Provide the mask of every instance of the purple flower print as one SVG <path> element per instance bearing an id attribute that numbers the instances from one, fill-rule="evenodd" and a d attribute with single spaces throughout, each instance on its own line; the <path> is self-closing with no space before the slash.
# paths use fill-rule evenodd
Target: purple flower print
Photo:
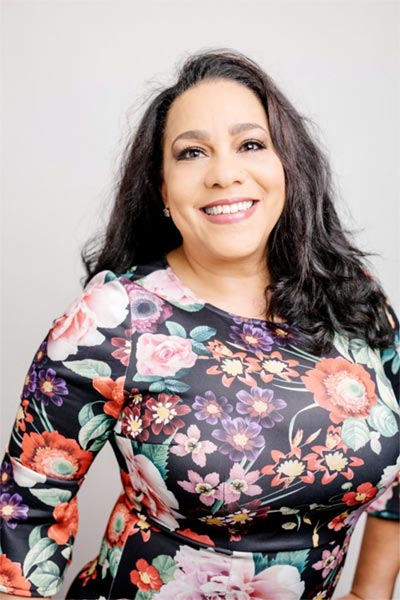
<path id="1" fill-rule="evenodd" d="M 0 468 L 0 485 L 2 490 L 7 490 L 13 480 L 13 476 L 11 463 L 7 462 L 5 459 Z"/>
<path id="2" fill-rule="evenodd" d="M 272 428 L 278 422 L 283 421 L 283 416 L 277 411 L 286 407 L 287 405 L 285 401 L 281 399 L 273 399 L 274 392 L 269 389 L 264 389 L 255 386 L 251 388 L 250 393 L 246 390 L 240 390 L 236 395 L 240 402 L 236 403 L 236 409 L 239 414 L 245 415 L 258 422 L 265 428 Z"/>
<path id="3" fill-rule="evenodd" d="M 22 394 L 22 398 L 27 398 L 36 391 L 37 384 L 37 375 L 36 368 L 34 364 L 32 364 L 25 378 Z"/>
<path id="4" fill-rule="evenodd" d="M 248 419 L 238 418 L 232 419 L 225 419 L 221 422 L 223 429 L 217 429 L 212 432 L 213 437 L 224 443 L 218 449 L 224 454 L 229 455 L 230 459 L 235 462 L 239 462 L 244 458 L 251 460 L 255 460 L 258 454 L 258 450 L 264 446 L 264 436 L 259 434 L 262 430 L 260 425 Z"/>
<path id="5" fill-rule="evenodd" d="M 233 409 L 232 405 L 228 401 L 226 397 L 222 396 L 217 399 L 215 395 L 212 391 L 205 391 L 204 397 L 196 395 L 193 405 L 193 409 L 196 411 L 195 416 L 200 421 L 204 420 L 211 425 L 215 425 L 220 419 L 228 418 Z"/>
<path id="6" fill-rule="evenodd" d="M 155 295 L 144 290 L 139 290 L 136 285 L 130 294 L 132 321 L 132 329 L 142 333 L 154 333 L 157 328 L 157 324 L 163 322 L 172 315 L 172 308 L 161 299 Z"/>
<path id="7" fill-rule="evenodd" d="M 0 517 L 4 520 L 6 524 L 9 528 L 14 529 L 17 525 L 17 520 L 27 520 L 29 507 L 25 504 L 21 504 L 22 498 L 18 493 L 11 495 L 7 493 L 0 494 Z"/>
<path id="8" fill-rule="evenodd" d="M 63 404 L 63 400 L 62 396 L 68 395 L 68 390 L 64 379 L 56 377 L 56 371 L 50 368 L 46 370 L 45 369 L 39 370 L 37 388 L 35 394 L 35 399 L 40 400 L 43 404 L 48 405 L 49 401 L 53 402 L 56 406 L 60 406 Z"/>
<path id="9" fill-rule="evenodd" d="M 230 337 L 234 342 L 247 350 L 254 352 L 260 351 L 263 352 L 267 352 L 271 350 L 273 342 L 273 339 L 267 331 L 261 327 L 256 326 L 252 323 L 247 323 L 245 322 L 239 326 L 232 326 Z"/>
<path id="10" fill-rule="evenodd" d="M 34 362 L 36 366 L 36 368 L 40 368 L 44 366 L 48 359 L 47 352 L 47 340 L 46 340 L 41 343 L 41 344 L 34 357 Z"/>

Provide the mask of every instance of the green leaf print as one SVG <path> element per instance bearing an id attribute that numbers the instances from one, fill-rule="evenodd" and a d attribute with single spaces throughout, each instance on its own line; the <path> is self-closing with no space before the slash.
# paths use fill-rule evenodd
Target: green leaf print
<path id="1" fill-rule="evenodd" d="M 400 407 L 397 401 L 392 387 L 388 379 L 384 373 L 382 375 L 378 375 L 377 380 L 378 394 L 381 401 L 390 409 L 397 414 L 400 414 Z"/>
<path id="2" fill-rule="evenodd" d="M 108 556 L 108 557 L 110 568 L 110 572 L 113 578 L 114 576 L 115 578 L 117 571 L 121 558 L 122 554 L 122 548 L 117 546 L 115 546 L 109 551 Z"/>
<path id="3" fill-rule="evenodd" d="M 211 353 L 202 342 L 192 341 L 192 351 L 199 355 L 211 355 Z"/>
<path id="4" fill-rule="evenodd" d="M 356 451 L 365 446 L 369 442 L 370 438 L 370 433 L 367 425 L 365 421 L 361 419 L 357 418 L 348 418 L 343 422 L 342 433 L 342 438 L 345 444 L 351 449 Z"/>
<path id="5" fill-rule="evenodd" d="M 42 538 L 41 533 L 42 526 L 39 525 L 34 528 L 31 532 L 28 539 L 29 547 L 31 548 L 39 542 L 41 538 Z"/>
<path id="6" fill-rule="evenodd" d="M 104 362 L 91 359 L 83 359 L 85 360 L 73 361 L 63 361 L 63 365 L 77 374 L 87 378 L 92 379 L 97 376 L 110 377 L 112 372 L 110 365 Z"/>
<path id="7" fill-rule="evenodd" d="M 165 379 L 165 385 L 169 392 L 180 393 L 182 393 L 190 389 L 190 386 L 178 380 L 174 379 Z"/>
<path id="8" fill-rule="evenodd" d="M 163 380 L 159 380 L 150 384 L 148 389 L 149 389 L 150 392 L 155 393 L 163 392 L 165 390 L 166 386 L 165 382 Z"/>
<path id="9" fill-rule="evenodd" d="M 190 331 L 190 337 L 197 342 L 201 342 L 205 341 L 209 339 L 217 333 L 216 329 L 208 326 L 197 326 Z"/>
<path id="10" fill-rule="evenodd" d="M 338 352 L 349 361 L 353 362 L 349 352 L 349 342 L 348 338 L 337 333 L 335 333 L 333 341 L 333 344 Z"/>
<path id="11" fill-rule="evenodd" d="M 263 555 L 262 553 L 253 553 L 253 559 L 255 567 L 255 575 L 256 575 L 267 568 L 268 568 L 269 564 L 268 557 Z"/>
<path id="12" fill-rule="evenodd" d="M 138 452 L 142 454 L 148 458 L 154 465 L 159 471 L 163 479 L 166 480 L 168 473 L 167 464 L 168 458 L 168 454 L 169 446 L 166 444 L 150 444 L 142 443 L 138 448 Z"/>
<path id="13" fill-rule="evenodd" d="M 300 574 L 304 571 L 307 565 L 310 551 L 308 548 L 303 550 L 294 551 L 286 552 L 281 552 L 277 553 L 276 557 L 271 560 L 270 566 L 277 565 L 290 565 L 294 566 L 298 570 Z"/>
<path id="14" fill-rule="evenodd" d="M 153 592 L 151 591 L 143 592 L 145 591 L 138 591 L 135 596 L 135 600 L 151 600 L 151 599 L 153 596 Z"/>
<path id="15" fill-rule="evenodd" d="M 395 418 L 391 410 L 386 406 L 382 404 L 377 404 L 372 407 L 368 420 L 369 425 L 378 432 L 385 437 L 391 437 L 395 435 L 398 431 L 398 426 Z"/>
<path id="16" fill-rule="evenodd" d="M 56 488 L 44 489 L 40 489 L 30 488 L 30 493 L 33 495 L 46 505 L 55 507 L 60 503 L 64 503 L 69 501 L 72 495 L 70 491 Z"/>
<path id="17" fill-rule="evenodd" d="M 53 561 L 45 561 L 37 567 L 30 577 L 32 583 L 38 587 L 38 592 L 44 596 L 52 596 L 57 592 L 60 584 L 60 571 L 58 566 Z"/>
<path id="18" fill-rule="evenodd" d="M 187 335 L 185 330 L 183 326 L 179 324 L 172 321 L 166 321 L 165 324 L 168 330 L 171 335 L 181 337 L 186 339 Z"/>
<path id="19" fill-rule="evenodd" d="M 37 565 L 42 562 L 47 561 L 56 551 L 59 546 L 47 537 L 39 540 L 29 551 L 26 556 L 25 560 L 23 564 L 23 573 L 25 578 L 33 566 Z"/>
<path id="20" fill-rule="evenodd" d="M 95 416 L 82 427 L 79 433 L 79 444 L 86 450 L 91 440 L 96 439 L 110 429 L 114 422 L 114 420 L 106 415 L 101 414 Z"/>
<path id="21" fill-rule="evenodd" d="M 83 427 L 88 421 L 94 417 L 93 407 L 94 406 L 90 403 L 84 405 L 80 411 L 78 416 L 79 424 Z"/>
<path id="22" fill-rule="evenodd" d="M 159 571 L 161 579 L 162 579 L 163 583 L 168 583 L 174 579 L 174 573 L 176 568 L 176 564 L 172 557 L 168 555 L 159 555 L 152 561 L 152 565 Z"/>

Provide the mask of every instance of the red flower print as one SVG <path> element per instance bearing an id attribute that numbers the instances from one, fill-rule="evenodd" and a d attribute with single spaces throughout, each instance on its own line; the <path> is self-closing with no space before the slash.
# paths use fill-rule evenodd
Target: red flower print
<path id="1" fill-rule="evenodd" d="M 171 435 L 175 431 L 185 425 L 184 421 L 180 417 L 190 412 L 191 408 L 183 403 L 179 404 L 180 400 L 180 397 L 176 395 L 170 395 L 163 393 L 157 395 L 157 400 L 151 396 L 145 403 L 147 409 L 146 411 L 146 415 L 151 421 L 151 428 L 154 434 L 158 435 L 162 432 L 166 435 Z"/>
<path id="2" fill-rule="evenodd" d="M 136 563 L 136 570 L 132 570 L 130 573 L 130 578 L 132 583 L 137 586 L 140 591 L 159 590 L 162 584 L 163 583 L 159 572 L 155 567 L 150 565 L 145 559 L 141 558 Z"/>
<path id="3" fill-rule="evenodd" d="M 12 594 L 17 594 L 31 597 L 30 587 L 30 583 L 23 577 L 20 563 L 11 561 L 5 554 L 0 554 L 0 583 L 5 589 L 5 593 Z"/>
<path id="4" fill-rule="evenodd" d="M 215 544 L 211 538 L 208 535 L 198 534 L 190 529 L 188 528 L 183 529 L 185 530 L 176 530 L 176 533 L 193 540 L 210 546 L 215 546 Z"/>
<path id="5" fill-rule="evenodd" d="M 121 429 L 123 434 L 132 439 L 137 439 L 145 443 L 149 437 L 149 433 L 147 429 L 152 421 L 148 414 L 143 415 L 140 410 L 139 406 L 131 405 L 125 407 L 121 415 Z"/>
<path id="6" fill-rule="evenodd" d="M 337 531 L 341 530 L 345 525 L 345 521 L 348 516 L 348 511 L 346 511 L 333 518 L 328 524 L 328 528 Z"/>
<path id="7" fill-rule="evenodd" d="M 33 416 L 30 414 L 28 414 L 29 400 L 22 400 L 18 408 L 16 418 L 16 427 L 24 433 L 26 432 L 26 423 L 33 423 Z"/>
<path id="8" fill-rule="evenodd" d="M 96 376 L 93 380 L 93 387 L 104 397 L 109 401 L 105 403 L 103 409 L 105 413 L 115 418 L 118 418 L 125 400 L 128 394 L 124 389 L 125 377 L 121 376 L 114 381 L 108 377 Z"/>
<path id="9" fill-rule="evenodd" d="M 306 375 L 301 378 L 308 390 L 313 393 L 316 403 L 330 411 L 330 419 L 337 424 L 350 417 L 368 417 L 372 406 L 377 402 L 377 396 L 375 392 L 375 385 L 367 371 L 360 365 L 352 363 L 342 358 L 323 358 L 315 369 L 308 371 Z"/>
<path id="10" fill-rule="evenodd" d="M 96 558 L 89 562 L 84 568 L 79 575 L 79 579 L 82 579 L 82 587 L 86 586 L 89 581 L 97 578 L 97 576 L 98 556 Z"/>
<path id="11" fill-rule="evenodd" d="M 22 441 L 22 448 L 21 461 L 23 465 L 39 473 L 56 479 L 69 480 L 73 480 L 80 479 L 86 472 L 92 460 L 92 453 L 81 449 L 76 440 L 67 438 L 56 432 L 44 432 L 41 434 L 35 433 L 25 434 Z"/>
<path id="12" fill-rule="evenodd" d="M 51 526 L 48 531 L 48 536 L 58 544 L 60 545 L 67 544 L 71 539 L 76 537 L 78 526 L 78 515 L 77 498 L 75 497 L 69 502 L 61 503 L 56 506 L 53 512 L 53 516 L 57 522 Z"/>
<path id="13" fill-rule="evenodd" d="M 369 481 L 358 486 L 356 492 L 349 492 L 343 495 L 342 500 L 344 502 L 349 506 L 353 506 L 365 504 L 375 497 L 378 491 L 377 487 L 373 486 Z"/>
<path id="14" fill-rule="evenodd" d="M 118 349 L 114 351 L 110 354 L 120 361 L 123 366 L 128 366 L 131 353 L 131 337 L 132 329 L 124 330 L 126 337 L 124 338 L 115 337 L 111 338 L 111 344 Z"/>

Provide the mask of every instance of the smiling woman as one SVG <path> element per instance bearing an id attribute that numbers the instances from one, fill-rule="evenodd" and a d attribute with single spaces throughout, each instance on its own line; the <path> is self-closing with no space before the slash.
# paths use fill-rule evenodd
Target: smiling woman
<path id="1" fill-rule="evenodd" d="M 306 122 L 258 65 L 240 53 L 224 49 L 191 55 L 182 66 L 176 84 L 158 93 L 145 112 L 128 150 L 113 211 L 104 237 L 96 236 L 82 253 L 87 272 L 86 288 L 50 329 L 30 365 L 1 474 L 0 512 L 3 520 L 0 562 L 0 597 L 54 596 L 59 590 L 77 528 L 76 494 L 94 457 L 109 440 L 119 463 L 123 491 L 110 515 L 98 555 L 80 570 L 66 597 L 73 599 L 123 599 L 330 600 L 342 571 L 353 529 L 363 511 L 370 514 L 353 590 L 346 599 L 390 598 L 399 561 L 396 535 L 399 413 L 398 398 L 398 321 L 382 289 L 366 268 L 363 254 L 347 239 L 334 207 L 328 163 L 308 131 Z"/>

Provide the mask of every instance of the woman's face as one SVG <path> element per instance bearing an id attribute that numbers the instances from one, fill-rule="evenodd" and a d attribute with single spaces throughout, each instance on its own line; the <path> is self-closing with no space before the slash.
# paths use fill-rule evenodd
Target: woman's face
<path id="1" fill-rule="evenodd" d="M 280 160 L 273 147 L 265 111 L 257 96 L 245 86 L 230 80 L 219 79 L 203 82 L 187 90 L 174 101 L 168 113 L 163 148 L 163 177 L 161 191 L 164 202 L 170 209 L 171 217 L 182 236 L 185 251 L 205 261 L 253 259 L 262 260 L 268 238 L 282 211 L 285 199 L 285 186 L 284 171 Z"/>

